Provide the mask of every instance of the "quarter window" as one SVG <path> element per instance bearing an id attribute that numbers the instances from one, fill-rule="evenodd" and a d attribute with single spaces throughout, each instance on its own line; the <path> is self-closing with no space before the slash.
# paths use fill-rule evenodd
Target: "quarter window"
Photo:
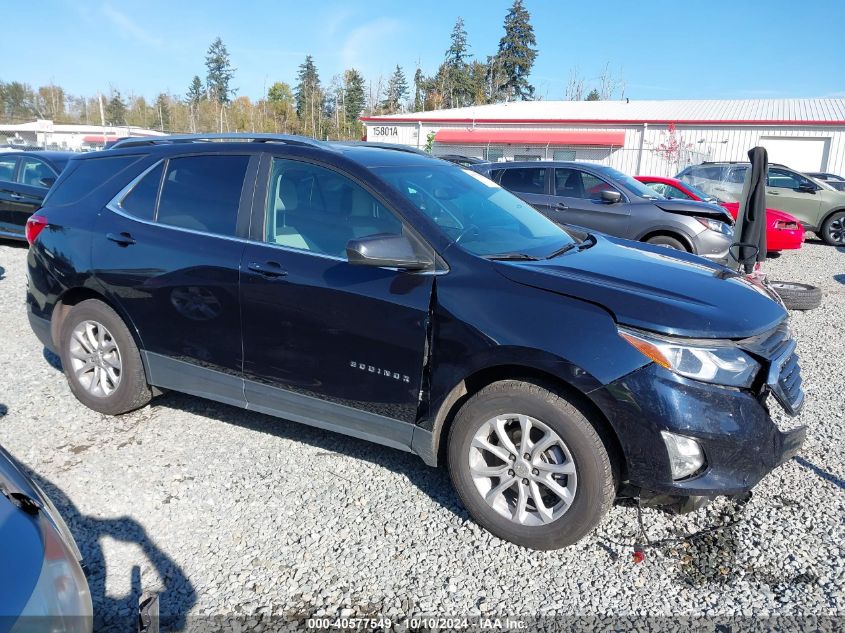
<path id="1" fill-rule="evenodd" d="M 146 220 L 153 220 L 155 216 L 157 198 L 163 171 L 163 163 L 159 163 L 156 167 L 145 175 L 120 202 L 121 209 L 134 216 Z"/>
<path id="2" fill-rule="evenodd" d="M 221 235 L 234 235 L 236 231 L 236 220 L 249 157 L 238 155 L 209 155 L 172 158 L 168 162 L 158 206 L 157 221 L 161 224 Z"/>
<path id="3" fill-rule="evenodd" d="M 307 163 L 283 159 L 273 159 L 269 183 L 265 227 L 265 240 L 270 243 L 325 255 L 344 257 L 349 240 L 381 234 L 403 235 L 403 226 L 400 220 L 365 189 L 345 176 L 326 168 Z"/>
<path id="4" fill-rule="evenodd" d="M 546 176 L 546 168 L 513 168 L 504 170 L 500 180 L 501 186 L 510 191 L 515 192 L 533 194 L 546 194 L 546 188 L 545 182 Z"/>

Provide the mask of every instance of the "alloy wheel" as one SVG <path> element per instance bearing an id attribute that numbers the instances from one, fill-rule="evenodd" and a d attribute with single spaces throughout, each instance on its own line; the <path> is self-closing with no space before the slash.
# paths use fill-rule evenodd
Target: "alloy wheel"
<path id="1" fill-rule="evenodd" d="M 844 214 L 832 219 L 828 224 L 827 229 L 827 233 L 830 240 L 838 244 L 845 244 L 845 214 Z"/>
<path id="2" fill-rule="evenodd" d="M 554 522 L 569 509 L 575 497 L 577 486 L 577 471 L 570 451 L 558 434 L 547 425 L 533 417 L 520 414 L 504 414 L 483 423 L 473 437 L 468 456 L 470 473 L 476 488 L 488 505 L 500 515 L 520 525 L 538 526 Z"/>
<path id="3" fill-rule="evenodd" d="M 114 338 L 109 330 L 99 322 L 86 319 L 75 326 L 70 337 L 69 350 L 72 370 L 80 386 L 92 396 L 103 398 L 111 395 L 119 387 L 122 370 L 122 363 L 120 351 Z"/>

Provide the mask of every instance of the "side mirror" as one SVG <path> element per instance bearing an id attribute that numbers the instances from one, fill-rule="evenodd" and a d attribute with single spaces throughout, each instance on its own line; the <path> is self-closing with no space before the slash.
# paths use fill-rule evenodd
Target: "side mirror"
<path id="1" fill-rule="evenodd" d="M 797 188 L 799 192 L 815 194 L 818 189 L 817 186 L 809 182 L 801 182 Z"/>
<path id="2" fill-rule="evenodd" d="M 617 191 L 607 190 L 603 190 L 600 195 L 602 201 L 609 204 L 613 204 L 617 203 L 621 201 L 621 193 Z"/>
<path id="3" fill-rule="evenodd" d="M 39 180 L 39 182 L 43 187 L 50 188 L 55 183 L 56 179 L 55 177 L 44 177 Z"/>
<path id="4" fill-rule="evenodd" d="M 429 258 L 416 252 L 411 242 L 407 237 L 399 235 L 379 234 L 349 241 L 346 248 L 349 264 L 379 267 L 397 268 L 404 270 L 424 270 L 433 267 L 433 261 Z"/>

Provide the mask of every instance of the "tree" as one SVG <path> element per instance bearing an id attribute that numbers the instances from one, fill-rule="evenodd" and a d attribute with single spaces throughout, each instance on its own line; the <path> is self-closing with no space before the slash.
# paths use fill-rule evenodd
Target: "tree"
<path id="1" fill-rule="evenodd" d="M 220 104 L 226 104 L 230 102 L 232 96 L 236 93 L 236 89 L 230 87 L 230 83 L 236 70 L 232 67 L 227 49 L 221 38 L 217 37 L 210 46 L 207 52 L 205 63 L 207 70 L 206 84 L 209 96 Z"/>
<path id="2" fill-rule="evenodd" d="M 414 111 L 417 112 L 424 110 L 426 98 L 426 85 L 427 81 L 422 70 L 418 65 L 414 75 Z"/>
<path id="3" fill-rule="evenodd" d="M 170 102 L 169 96 L 164 93 L 160 93 L 157 97 L 155 104 L 155 115 L 161 131 L 168 130 L 171 128 Z"/>
<path id="4" fill-rule="evenodd" d="M 593 88 L 586 97 L 585 100 L 588 101 L 597 101 L 601 100 L 601 97 L 597 89 Z"/>
<path id="5" fill-rule="evenodd" d="M 203 89 L 203 85 L 199 76 L 195 75 L 192 80 L 191 84 L 190 84 L 185 96 L 185 102 L 190 105 L 195 106 L 205 97 L 205 93 Z"/>
<path id="6" fill-rule="evenodd" d="M 127 107 L 118 90 L 113 90 L 110 99 L 105 108 L 105 114 L 106 122 L 111 125 L 126 125 Z"/>
<path id="7" fill-rule="evenodd" d="M 515 0 L 505 18 L 504 25 L 505 34 L 500 41 L 495 60 L 496 71 L 501 73 L 500 83 L 496 86 L 497 97 L 506 101 L 513 99 L 525 100 L 534 98 L 534 87 L 527 81 L 537 55 L 536 40 L 530 21 L 530 15 L 523 5 L 522 0 Z"/>
<path id="8" fill-rule="evenodd" d="M 577 67 L 570 69 L 570 75 L 565 94 L 565 99 L 572 101 L 580 101 L 584 97 L 585 83 L 583 77 L 580 75 Z"/>
<path id="9" fill-rule="evenodd" d="M 343 104 L 345 120 L 348 129 L 357 131 L 359 128 L 358 120 L 365 106 L 366 100 L 365 85 L 365 81 L 362 75 L 355 69 L 350 69 L 344 72 L 343 83 L 344 87 L 343 92 Z"/>
<path id="10" fill-rule="evenodd" d="M 450 46 L 446 52 L 444 62 L 438 70 L 436 77 L 436 83 L 444 99 L 444 107 L 461 107 L 473 103 L 470 70 L 467 60 L 469 56 L 466 32 L 463 19 L 459 16 L 454 26 L 450 38 Z"/>
<path id="11" fill-rule="evenodd" d="M 402 100 L 407 96 L 408 90 L 407 80 L 401 67 L 397 65 L 395 70 L 389 79 L 385 93 L 385 98 L 382 104 L 382 108 L 389 114 L 393 114 L 400 110 L 402 104 Z"/>
<path id="12" fill-rule="evenodd" d="M 281 82 L 275 82 L 269 89 L 267 95 L 267 100 L 269 104 L 273 120 L 277 131 L 280 124 L 282 133 L 288 133 L 289 122 L 295 117 L 294 97 L 290 87 L 287 83 Z"/>
<path id="13" fill-rule="evenodd" d="M 319 76 L 315 63 L 311 55 L 307 55 L 305 61 L 300 65 L 297 77 L 298 81 L 295 91 L 296 112 L 302 123 L 302 129 L 303 133 L 319 137 L 322 131 L 322 121 L 324 106 L 324 97 L 320 83 Z"/>

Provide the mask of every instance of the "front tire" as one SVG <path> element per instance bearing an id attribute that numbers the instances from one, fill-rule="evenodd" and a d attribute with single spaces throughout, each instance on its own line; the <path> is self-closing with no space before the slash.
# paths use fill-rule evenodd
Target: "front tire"
<path id="1" fill-rule="evenodd" d="M 678 239 L 667 235 L 657 235 L 646 240 L 647 243 L 686 252 L 689 252 L 685 245 Z"/>
<path id="2" fill-rule="evenodd" d="M 92 299 L 81 302 L 70 309 L 62 324 L 59 343 L 62 365 L 71 390 L 78 400 L 91 409 L 109 415 L 116 415 L 137 409 L 147 404 L 152 396 L 146 377 L 138 348 L 124 322 L 112 308 L 99 300 Z"/>
<path id="3" fill-rule="evenodd" d="M 578 408 L 563 395 L 538 384 L 515 380 L 503 380 L 485 387 L 469 399 L 457 414 L 449 434 L 448 449 L 448 467 L 453 484 L 462 502 L 475 520 L 494 535 L 524 547 L 545 550 L 556 549 L 573 544 L 595 528 L 612 504 L 615 492 L 613 470 L 608 452 L 596 429 Z"/>
<path id="4" fill-rule="evenodd" d="M 835 246 L 845 246 L 845 211 L 837 211 L 830 215 L 824 222 L 821 230 L 818 234 L 821 239 L 827 244 Z"/>

